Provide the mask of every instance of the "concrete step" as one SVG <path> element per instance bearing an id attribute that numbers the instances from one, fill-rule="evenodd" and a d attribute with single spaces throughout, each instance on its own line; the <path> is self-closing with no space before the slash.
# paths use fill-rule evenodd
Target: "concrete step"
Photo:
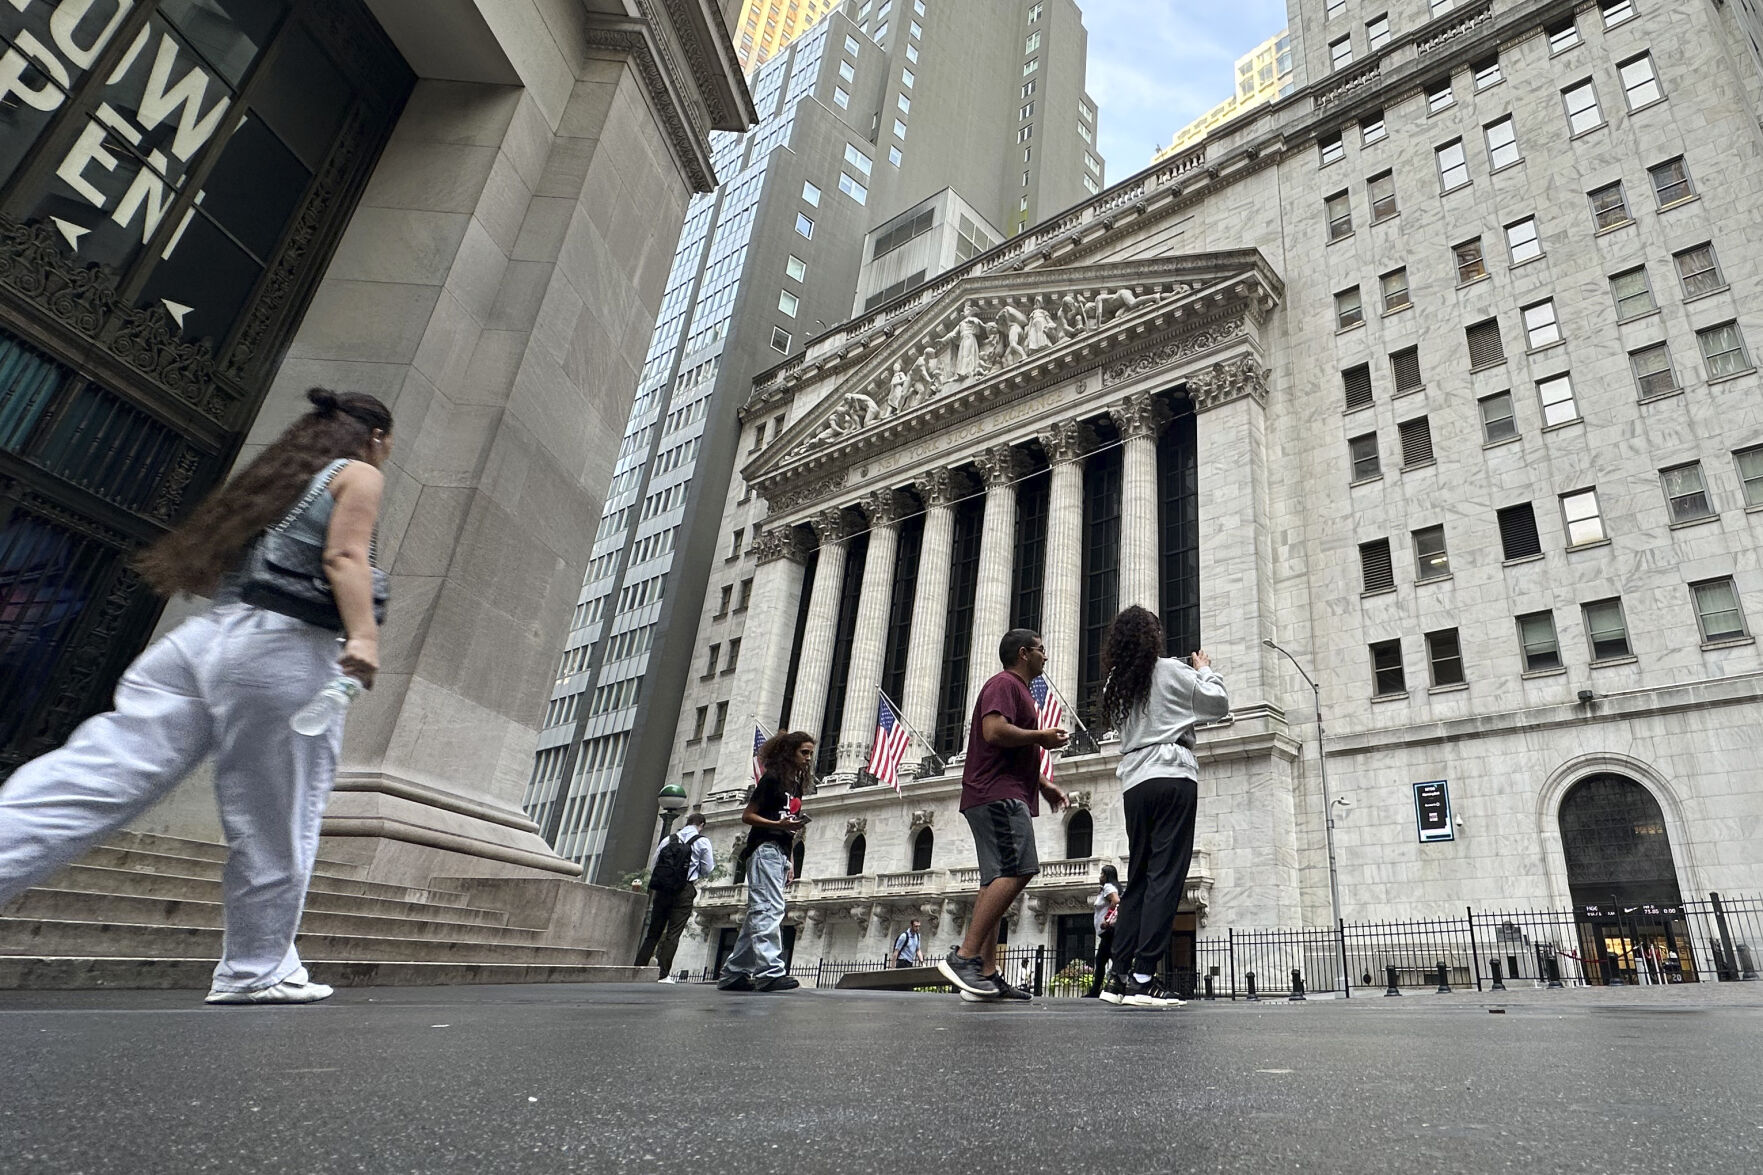
<path id="1" fill-rule="evenodd" d="M 151 834 L 138 833 L 125 830 L 111 835 L 101 847 L 199 860 L 225 862 L 228 852 L 226 844 Z M 366 874 L 365 867 L 328 857 L 322 846 L 317 855 L 318 866 L 339 877 L 358 879 Z"/>
<path id="2" fill-rule="evenodd" d="M 12 919 L 154 926 L 163 925 L 204 928 L 224 927 L 224 906 L 217 893 L 212 900 L 171 900 L 133 895 L 78 892 L 39 887 L 24 894 L 5 911 Z M 542 939 L 542 931 L 457 921 L 443 917 L 377 914 L 350 909 L 338 911 L 315 909 L 309 902 L 300 926 L 302 933 L 375 936 L 400 939 L 459 939 L 490 943 L 533 943 Z"/>
<path id="3" fill-rule="evenodd" d="M 93 850 L 69 869 L 92 867 L 148 874 L 177 876 L 217 881 L 222 878 L 223 866 L 222 861 L 161 854 L 131 849 L 103 846 Z M 314 884 L 328 892 L 465 907 L 469 902 L 465 895 L 445 890 L 399 886 L 357 880 L 331 873 L 328 866 L 320 865 L 314 875 Z M 67 889 L 56 876 L 46 884 Z"/>
<path id="4" fill-rule="evenodd" d="M 222 931 L 216 927 L 154 924 L 150 925 L 8 917 L 0 917 L 0 956 L 220 958 Z M 347 934 L 302 932 L 295 941 L 302 958 L 366 962 L 503 963 L 565 965 L 591 965 L 605 963 L 604 950 L 492 941 L 482 939 L 390 938 Z M 478 929 L 508 932 L 506 928 L 472 928 Z"/>
<path id="5" fill-rule="evenodd" d="M 40 888 L 95 896 L 112 895 L 170 901 L 220 902 L 223 894 L 220 880 L 83 865 L 76 865 L 62 871 Z M 505 926 L 509 916 L 505 911 L 483 909 L 455 904 L 366 896 L 352 891 L 363 887 L 364 883 L 316 877 L 308 891 L 307 911 L 425 918 L 471 925 Z M 383 888 L 400 893 L 435 891 L 415 891 L 389 886 Z M 80 920 L 101 920 L 96 917 L 73 915 Z"/>
<path id="6" fill-rule="evenodd" d="M 653 967 L 511 963 L 472 963 L 407 961 L 337 962 L 306 958 L 313 979 L 338 987 L 496 984 L 644 982 L 653 978 Z M 207 990 L 216 961 L 202 958 L 0 956 L 0 989 L 37 990 L 117 989 L 122 990 Z"/>

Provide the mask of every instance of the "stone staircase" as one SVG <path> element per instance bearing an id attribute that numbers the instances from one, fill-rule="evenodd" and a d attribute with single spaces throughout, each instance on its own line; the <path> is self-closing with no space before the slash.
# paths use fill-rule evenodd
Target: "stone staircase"
<path id="1" fill-rule="evenodd" d="M 226 848 L 218 844 L 123 832 L 0 911 L 0 989 L 112 988 L 137 989 L 207 988 L 221 948 L 223 919 L 221 880 Z M 361 881 L 363 867 L 328 858 L 321 849 L 296 946 L 315 980 L 341 986 L 489 983 L 623 982 L 649 976 L 650 969 L 609 964 L 606 950 L 557 942 L 559 935 L 511 896 L 519 887 L 476 878 L 435 879 L 433 888 L 414 888 Z"/>

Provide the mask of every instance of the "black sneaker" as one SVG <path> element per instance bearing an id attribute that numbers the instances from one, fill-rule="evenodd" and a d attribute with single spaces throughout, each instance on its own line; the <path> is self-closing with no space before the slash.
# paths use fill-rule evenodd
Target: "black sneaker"
<path id="1" fill-rule="evenodd" d="M 719 990 L 726 991 L 738 991 L 749 992 L 755 990 L 754 984 L 750 976 L 743 973 L 731 973 L 724 975 L 717 985 Z"/>
<path id="2" fill-rule="evenodd" d="M 1125 980 L 1122 1004 L 1129 1007 L 1168 1008 L 1185 1006 L 1183 1001 L 1174 992 L 1154 976 L 1143 984 L 1130 977 Z"/>
<path id="3" fill-rule="evenodd" d="M 1000 973 L 994 973 L 989 979 L 993 982 L 997 990 L 997 998 L 1004 1000 L 1028 1001 L 1034 998 L 1029 991 L 1017 987 L 1007 982 Z"/>
<path id="4" fill-rule="evenodd" d="M 1117 1005 L 1121 1004 L 1124 998 L 1126 980 L 1119 972 L 1111 974 L 1099 995 L 1100 1000 Z"/>
<path id="5" fill-rule="evenodd" d="M 992 981 L 983 975 L 983 959 L 963 957 L 959 953 L 959 948 L 955 947 L 936 965 L 939 972 L 959 991 L 984 998 L 995 998 L 998 993 Z"/>
<path id="6" fill-rule="evenodd" d="M 782 975 L 759 981 L 756 986 L 756 990 L 760 992 L 777 992 L 793 990 L 800 986 L 800 982 L 794 976 Z"/>
<path id="7" fill-rule="evenodd" d="M 990 1003 L 1001 1002 L 1004 998 L 1001 992 L 997 991 L 994 983 L 994 989 L 992 993 L 984 996 L 973 994 L 965 990 L 958 989 L 957 993 L 962 1001 L 974 1003 Z M 988 983 L 993 982 L 989 978 Z"/>

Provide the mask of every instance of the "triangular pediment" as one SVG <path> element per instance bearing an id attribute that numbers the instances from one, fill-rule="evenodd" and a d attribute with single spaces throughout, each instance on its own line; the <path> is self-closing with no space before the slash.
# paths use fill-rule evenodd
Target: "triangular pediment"
<path id="1" fill-rule="evenodd" d="M 750 485 L 786 478 L 904 437 L 941 427 L 959 407 L 974 402 L 973 391 L 1078 373 L 1118 354 L 1156 322 L 1159 335 L 1185 321 L 1199 330 L 1206 319 L 1248 305 L 1258 317 L 1278 301 L 1281 285 L 1256 249 L 1164 257 L 1151 260 L 964 276 L 939 291 L 932 289 L 915 312 L 896 316 L 794 375 L 795 394 L 816 395 L 817 402 L 741 472 Z"/>

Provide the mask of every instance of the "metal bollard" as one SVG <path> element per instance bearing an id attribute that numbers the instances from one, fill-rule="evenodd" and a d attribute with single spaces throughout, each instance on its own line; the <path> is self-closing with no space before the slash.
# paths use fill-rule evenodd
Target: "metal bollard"
<path id="1" fill-rule="evenodd" d="M 1559 989 L 1564 987 L 1561 977 L 1558 958 L 1551 953 L 1546 960 L 1546 967 L 1548 978 L 1547 987 L 1551 989 Z"/>
<path id="2" fill-rule="evenodd" d="M 1452 990 L 1448 981 L 1448 975 L 1447 964 L 1441 960 L 1438 965 L 1439 969 L 1439 983 L 1436 994 L 1449 994 Z"/>
<path id="3" fill-rule="evenodd" d="M 1385 967 L 1387 984 L 1385 997 L 1397 997 L 1401 995 L 1398 984 L 1398 974 L 1397 967 L 1392 964 Z"/>
<path id="4" fill-rule="evenodd" d="M 1306 1001 L 1304 980 L 1299 969 L 1293 968 L 1291 972 L 1292 990 L 1287 1001 Z"/>
<path id="5" fill-rule="evenodd" d="M 1503 982 L 1501 961 L 1494 959 L 1490 961 L 1492 976 L 1491 990 L 1502 991 L 1508 990 Z"/>
<path id="6" fill-rule="evenodd" d="M 1258 1002 L 1260 997 L 1257 995 L 1255 980 L 1255 974 L 1252 970 L 1245 973 L 1247 988 L 1246 1002 Z"/>
<path id="7" fill-rule="evenodd" d="M 1214 979 L 1212 975 L 1206 975 L 1204 984 L 1205 1000 L 1215 1000 Z"/>

